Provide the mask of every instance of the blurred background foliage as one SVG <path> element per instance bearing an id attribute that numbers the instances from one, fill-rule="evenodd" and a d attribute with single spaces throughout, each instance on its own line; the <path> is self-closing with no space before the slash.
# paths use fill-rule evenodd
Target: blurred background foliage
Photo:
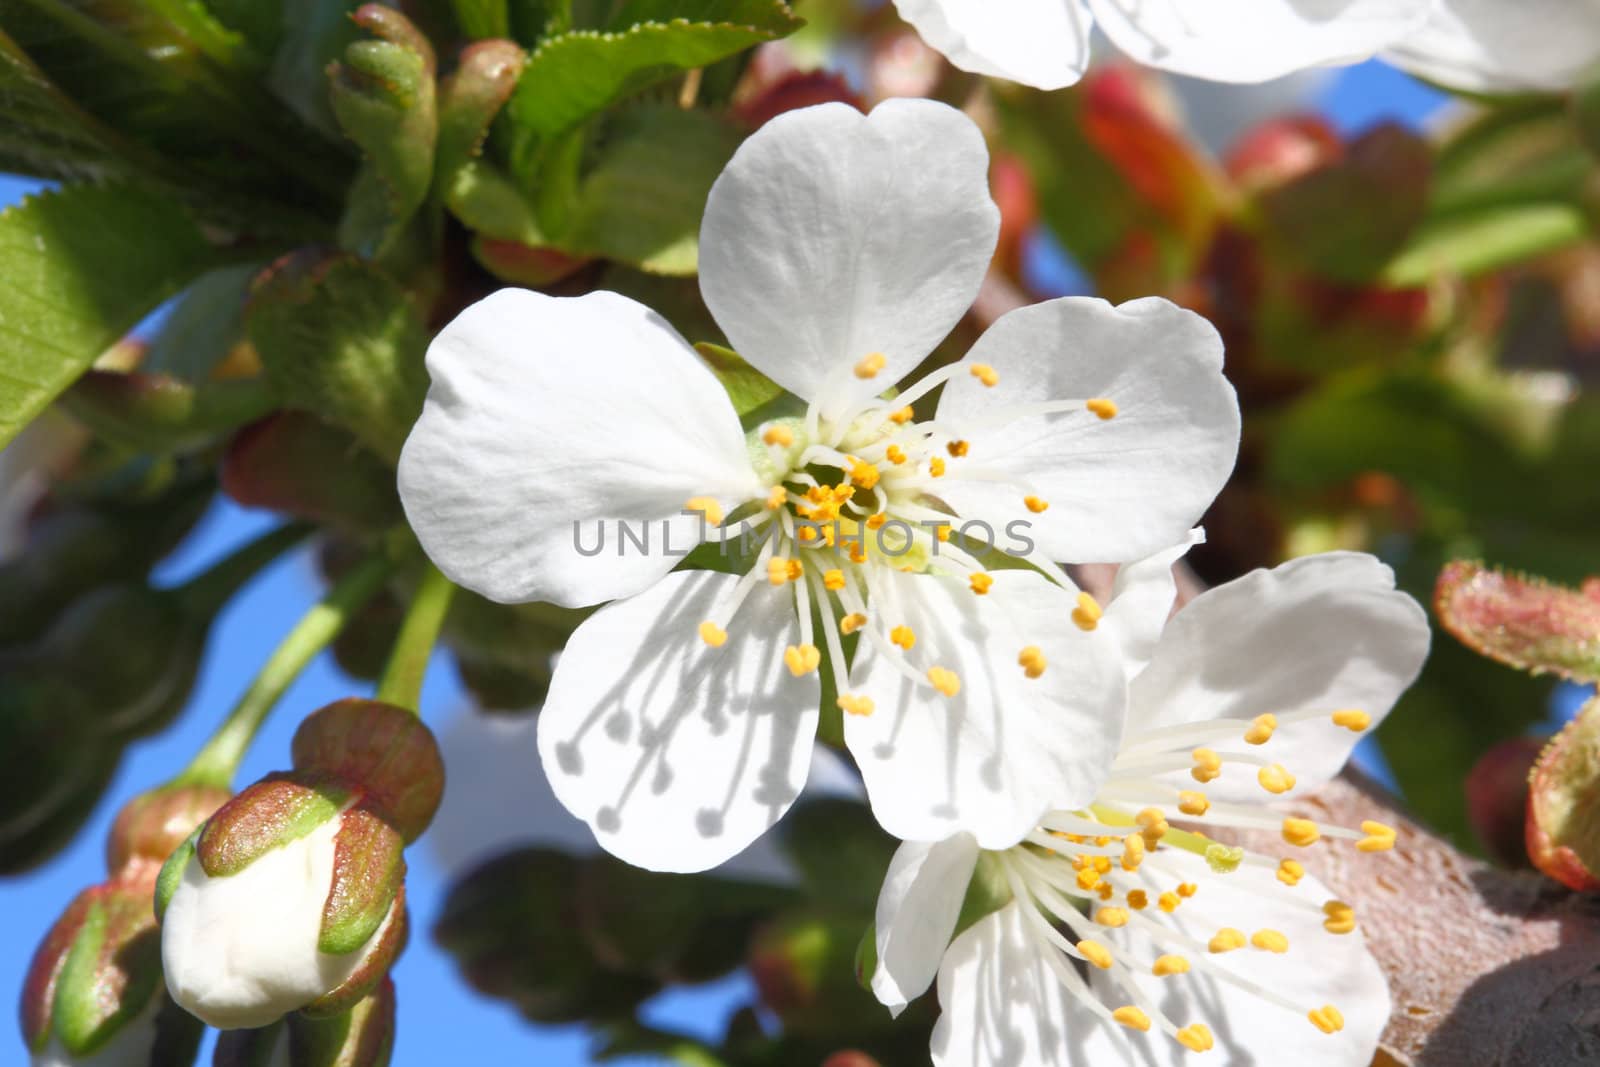
<path id="1" fill-rule="evenodd" d="M 1245 415 L 1244 451 L 1192 563 L 1207 583 L 1304 553 L 1344 547 L 1377 552 L 1424 603 L 1447 560 L 1474 557 L 1574 584 L 1600 570 L 1600 243 L 1600 85 L 1586 94 L 1454 101 L 1426 133 L 1388 122 L 1348 133 L 1285 99 L 1225 143 L 1199 137 L 1172 82 L 1108 62 L 1071 90 L 1048 94 L 982 81 L 947 67 L 883 6 L 816 0 L 412 0 L 390 6 L 280 0 L 0 0 L 0 170 L 49 182 L 0 221 L 0 863 L 7 875 L 38 867 L 70 842 L 97 809 L 129 743 L 162 732 L 189 704 L 213 619 L 283 546 L 315 527 L 321 574 L 340 575 L 400 519 L 392 466 L 427 386 L 421 358 L 431 333 L 470 302 L 507 283 L 570 294 L 608 287 L 651 304 L 693 341 L 723 344 L 693 283 L 699 218 L 709 186 L 742 139 L 776 113 L 813 103 L 927 94 L 967 109 L 990 135 L 1003 231 L 990 279 L 972 315 L 932 360 L 954 359 L 999 313 L 1064 292 L 1170 297 L 1217 323 Z M 891 846 L 848 790 L 809 800 L 784 821 L 777 858 L 752 874 L 648 875 L 577 847 L 532 846 L 451 866 L 457 881 L 420 920 L 474 988 L 538 1022 L 594 1025 L 603 1057 L 645 1054 L 700 1065 L 817 1063 L 848 1045 L 892 1064 L 921 1058 L 932 1014 L 925 1003 L 893 1022 L 855 984 L 856 953 Z M 1568 693 L 1480 658 L 1441 633 L 1425 674 L 1378 734 L 1379 754 L 1409 806 L 1462 847 L 1475 849 L 1462 782 L 1495 744 L 1543 729 Z M 506 607 L 460 595 L 444 638 L 462 684 L 483 711 L 526 719 L 548 685 L 551 658 L 582 614 L 541 606 Z M 302 522 L 176 584 L 159 567 L 217 497 Z M 639 1009 L 661 990 L 744 969 L 748 1003 L 713 1040 L 653 1026 Z M 337 664 L 356 680 L 377 676 L 413 575 L 403 575 L 338 642 Z M 718 367 L 732 390 L 752 387 L 731 364 Z M 511 805 L 478 820 L 537 817 Z"/>

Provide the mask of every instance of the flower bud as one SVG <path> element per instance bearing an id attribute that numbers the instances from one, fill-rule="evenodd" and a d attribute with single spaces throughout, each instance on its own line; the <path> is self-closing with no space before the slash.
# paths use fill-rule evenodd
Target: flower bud
<path id="1" fill-rule="evenodd" d="M 1225 168 L 1229 176 L 1246 192 L 1253 193 L 1285 184 L 1341 158 L 1344 146 L 1337 132 L 1324 118 L 1307 115 L 1287 115 L 1274 118 L 1250 129 L 1232 146 L 1225 159 Z"/>
<path id="2" fill-rule="evenodd" d="M 1600 698 L 1593 699 L 1549 742 L 1535 764 L 1530 779 L 1526 831 L 1527 851 L 1535 866 L 1555 880 L 1575 890 L 1592 892 L 1600 889 L 1600 829 L 1593 817 L 1593 799 L 1600 787 Z"/>
<path id="3" fill-rule="evenodd" d="M 385 978 L 374 991 L 360 1000 L 349 1011 L 329 1017 L 313 1017 L 294 1012 L 266 1028 L 228 1031 L 219 1036 L 212 1067 L 385 1067 L 391 1058 L 395 1030 L 396 998 L 393 980 Z"/>
<path id="4" fill-rule="evenodd" d="M 221 787 L 200 785 L 173 785 L 150 790 L 131 799 L 117 815 L 107 840 L 107 868 L 115 876 L 139 865 L 148 865 L 153 875 L 194 831 L 203 822 L 228 801 L 230 793 Z"/>
<path id="5" fill-rule="evenodd" d="M 786 1033 L 822 1036 L 858 1035 L 885 1028 L 890 1020 L 854 979 L 854 960 L 862 932 L 861 919 L 818 911 L 791 913 L 770 923 L 758 933 L 750 951 L 749 966 L 763 1003 L 782 1020 Z"/>
<path id="6" fill-rule="evenodd" d="M 162 924 L 162 954 L 169 991 L 183 1007 L 219 1029 L 266 1026 L 292 1010 L 320 1016 L 344 1012 L 375 988 L 400 950 L 406 931 L 403 848 L 430 822 L 443 788 L 443 767 L 432 734 L 407 710 L 373 701 L 344 700 L 319 710 L 300 725 L 292 746 L 294 771 L 267 776 L 225 805 L 173 854 L 162 870 L 155 893 Z"/>
<path id="7" fill-rule="evenodd" d="M 1489 856 L 1502 865 L 1514 868 L 1529 866 L 1526 837 L 1530 771 L 1545 744 L 1543 740 L 1530 736 L 1520 736 L 1499 742 L 1485 752 L 1468 773 L 1465 783 L 1468 819 Z"/>

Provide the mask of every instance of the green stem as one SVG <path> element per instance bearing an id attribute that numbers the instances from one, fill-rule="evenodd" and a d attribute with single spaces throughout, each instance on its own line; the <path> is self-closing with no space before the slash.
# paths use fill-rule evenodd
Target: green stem
<path id="1" fill-rule="evenodd" d="M 374 555 L 344 576 L 320 601 L 307 612 L 274 651 L 223 724 L 178 777 L 174 784 L 203 784 L 228 787 L 263 720 L 304 669 L 340 632 L 350 619 L 382 586 L 395 566 L 386 555 Z"/>
<path id="2" fill-rule="evenodd" d="M 196 618 L 208 619 L 218 611 L 249 581 L 262 569 L 307 537 L 314 527 L 305 523 L 293 522 L 278 527 L 239 549 L 201 574 L 178 587 L 174 592 L 187 612 Z"/>
<path id="3" fill-rule="evenodd" d="M 380 682 L 376 699 L 415 711 L 419 710 L 421 689 L 431 655 L 456 587 L 429 562 L 424 561 L 423 572 Z"/>

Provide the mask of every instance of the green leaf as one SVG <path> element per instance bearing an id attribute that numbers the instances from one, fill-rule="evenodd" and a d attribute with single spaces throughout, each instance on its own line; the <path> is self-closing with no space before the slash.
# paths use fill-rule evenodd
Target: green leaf
<path id="1" fill-rule="evenodd" d="M 735 351 L 716 344 L 701 342 L 695 345 L 696 350 L 723 386 L 741 419 L 783 395 L 783 389 L 749 364 Z"/>
<path id="2" fill-rule="evenodd" d="M 567 253 L 620 261 L 654 273 L 683 276 L 696 273 L 700 222 L 710 188 L 739 144 L 742 135 L 729 124 L 705 112 L 653 106 L 625 114 L 609 125 L 597 161 L 582 179 L 567 227 L 553 243 Z"/>
<path id="3" fill-rule="evenodd" d="M 507 0 L 451 0 L 451 6 L 458 26 L 463 36 L 475 40 L 489 38 L 507 38 L 511 32 L 510 15 Z"/>
<path id="4" fill-rule="evenodd" d="M 5 444 L 130 328 L 200 273 L 223 262 L 226 254 L 206 243 L 197 225 L 173 202 L 132 186 L 76 186 L 34 197 L 0 214 L 0 273 L 7 279 L 0 291 L 0 447 Z"/>
<path id="5" fill-rule="evenodd" d="M 1584 240 L 1590 231 L 1587 219 L 1578 207 L 1558 202 L 1500 206 L 1464 215 L 1453 215 L 1425 224 L 1389 262 L 1379 278 L 1384 284 L 1399 287 L 1422 286 L 1442 276 L 1472 276 L 1490 272 Z"/>
<path id="6" fill-rule="evenodd" d="M 384 458 L 394 461 L 421 408 L 428 382 L 423 360 L 427 339 L 420 319 L 403 288 L 375 267 L 351 256 L 316 257 L 305 255 L 283 262 L 260 283 L 246 314 L 246 328 L 267 373 L 290 407 L 315 413 L 348 430 Z"/>
<path id="7" fill-rule="evenodd" d="M 65 180 L 98 176 L 126 167 L 126 158 L 140 152 L 132 144 L 80 108 L 47 77 L 9 36 L 0 30 L 0 116 L 0 166 L 9 171 Z"/>
<path id="8" fill-rule="evenodd" d="M 574 31 L 546 39 L 532 54 L 511 103 L 511 113 L 526 134 L 541 142 L 568 131 L 628 95 L 687 70 L 706 65 L 758 44 L 790 34 L 802 24 L 781 0 L 733 0 L 729 2 L 675 3 L 671 22 L 647 21 L 612 32 Z M 667 6 L 659 4 L 629 5 L 651 10 Z M 701 21 L 694 13 L 703 10 L 708 17 Z"/>

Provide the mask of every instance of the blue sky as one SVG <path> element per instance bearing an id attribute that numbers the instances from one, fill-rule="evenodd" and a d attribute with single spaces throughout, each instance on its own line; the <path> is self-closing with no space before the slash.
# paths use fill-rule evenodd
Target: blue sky
<path id="1" fill-rule="evenodd" d="M 0 883 L 6 919 L 0 931 L 0 1003 L 16 1004 L 26 960 L 72 894 L 103 877 L 102 842 L 115 811 L 132 795 L 165 779 L 186 762 L 247 684 L 264 657 L 318 595 L 306 550 L 280 560 L 237 597 L 217 622 L 193 701 L 179 722 L 161 736 L 139 742 L 131 748 L 98 811 L 74 845 L 41 870 Z M 415 927 L 410 947 L 395 970 L 401 1007 L 399 1036 L 393 1063 L 406 1067 L 465 1062 L 519 1062 L 564 1067 L 591 1063 L 588 1036 L 578 1027 L 537 1027 L 522 1022 L 509 1008 L 476 996 L 457 978 L 452 961 L 427 936 L 445 889 L 444 878 L 425 846 L 412 850 L 408 891 Z M 1342 128 L 1352 132 L 1382 119 L 1396 119 L 1415 125 L 1439 105 L 1439 95 L 1379 63 L 1372 63 L 1331 74 L 1314 100 Z M 245 763 L 240 781 L 246 782 L 287 764 L 288 741 L 301 717 L 327 702 L 366 691 L 342 676 L 325 656 L 309 668 L 266 726 Z M 220 504 L 159 573 L 167 582 L 190 575 L 275 523 L 273 517 Z M 748 981 L 737 977 L 707 986 L 664 994 L 650 1007 L 653 1021 L 708 1038 L 717 1035 L 730 1012 L 752 996 Z M 458 681 L 447 664 L 431 671 L 423 700 L 424 717 L 438 723 L 458 711 L 466 703 Z M 37 184 L 0 175 L 0 204 L 13 202 Z M 1070 267 L 1041 247 L 1038 267 L 1070 285 Z M 17 1038 L 0 1036 L 2 1048 Z"/>

